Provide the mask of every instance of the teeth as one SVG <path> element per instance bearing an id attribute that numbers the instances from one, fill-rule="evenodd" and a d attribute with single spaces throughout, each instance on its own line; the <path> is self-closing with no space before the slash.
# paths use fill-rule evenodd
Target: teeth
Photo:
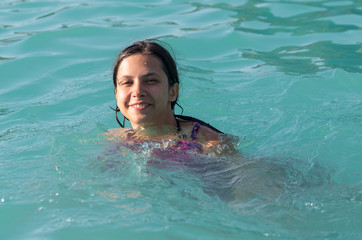
<path id="1" fill-rule="evenodd" d="M 140 108 L 148 106 L 148 104 L 137 104 L 133 105 L 133 107 Z"/>

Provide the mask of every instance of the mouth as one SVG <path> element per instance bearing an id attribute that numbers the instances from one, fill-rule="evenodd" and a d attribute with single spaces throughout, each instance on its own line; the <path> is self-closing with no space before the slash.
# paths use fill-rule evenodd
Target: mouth
<path id="1" fill-rule="evenodd" d="M 142 110 L 148 108 L 150 105 L 151 107 L 151 104 L 145 103 L 136 103 L 138 104 L 133 104 L 129 105 L 130 107 L 136 110 Z"/>

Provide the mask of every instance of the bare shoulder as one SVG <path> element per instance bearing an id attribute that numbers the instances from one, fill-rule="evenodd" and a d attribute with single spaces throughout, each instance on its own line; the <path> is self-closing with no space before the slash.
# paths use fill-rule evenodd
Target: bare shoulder
<path id="1" fill-rule="evenodd" d="M 211 152 L 222 155 L 225 154 L 232 154 L 236 152 L 237 152 L 236 147 L 236 146 L 239 142 L 238 138 L 232 135 L 223 133 L 216 132 L 216 131 L 206 126 L 201 126 L 199 130 L 198 137 L 201 143 L 207 151 L 207 152 Z"/>
<path id="2" fill-rule="evenodd" d="M 110 140 L 113 140 L 122 139 L 126 137 L 130 129 L 128 128 L 116 128 L 114 129 L 108 129 L 108 131 L 103 134 Z"/>
<path id="3" fill-rule="evenodd" d="M 201 125 L 199 129 L 198 136 L 198 138 L 200 138 L 206 141 L 219 141 L 221 136 L 224 135 L 224 134 L 217 132 L 206 126 Z"/>

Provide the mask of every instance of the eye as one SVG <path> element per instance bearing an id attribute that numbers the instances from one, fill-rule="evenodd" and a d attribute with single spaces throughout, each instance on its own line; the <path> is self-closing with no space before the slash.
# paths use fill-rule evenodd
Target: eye
<path id="1" fill-rule="evenodd" d="M 126 80 L 122 80 L 124 81 L 120 81 L 119 84 L 122 86 L 130 86 L 132 83 L 132 81 Z"/>
<path id="2" fill-rule="evenodd" d="M 149 84 L 154 84 L 158 82 L 158 80 L 156 79 L 148 79 L 146 82 Z"/>

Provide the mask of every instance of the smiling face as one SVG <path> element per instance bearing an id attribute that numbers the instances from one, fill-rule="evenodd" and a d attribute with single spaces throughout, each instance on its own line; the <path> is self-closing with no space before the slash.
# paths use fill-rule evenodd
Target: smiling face
<path id="1" fill-rule="evenodd" d="M 168 79 L 163 67 L 162 63 L 157 57 L 150 55 L 134 54 L 124 59 L 120 65 L 117 74 L 117 84 L 115 92 L 117 100 L 117 105 L 124 116 L 130 120 L 133 129 L 140 127 L 170 125 L 175 125 L 175 121 L 173 113 L 171 109 L 171 102 L 175 101 L 177 97 L 179 85 L 176 82 L 173 86 L 169 86 Z"/>

